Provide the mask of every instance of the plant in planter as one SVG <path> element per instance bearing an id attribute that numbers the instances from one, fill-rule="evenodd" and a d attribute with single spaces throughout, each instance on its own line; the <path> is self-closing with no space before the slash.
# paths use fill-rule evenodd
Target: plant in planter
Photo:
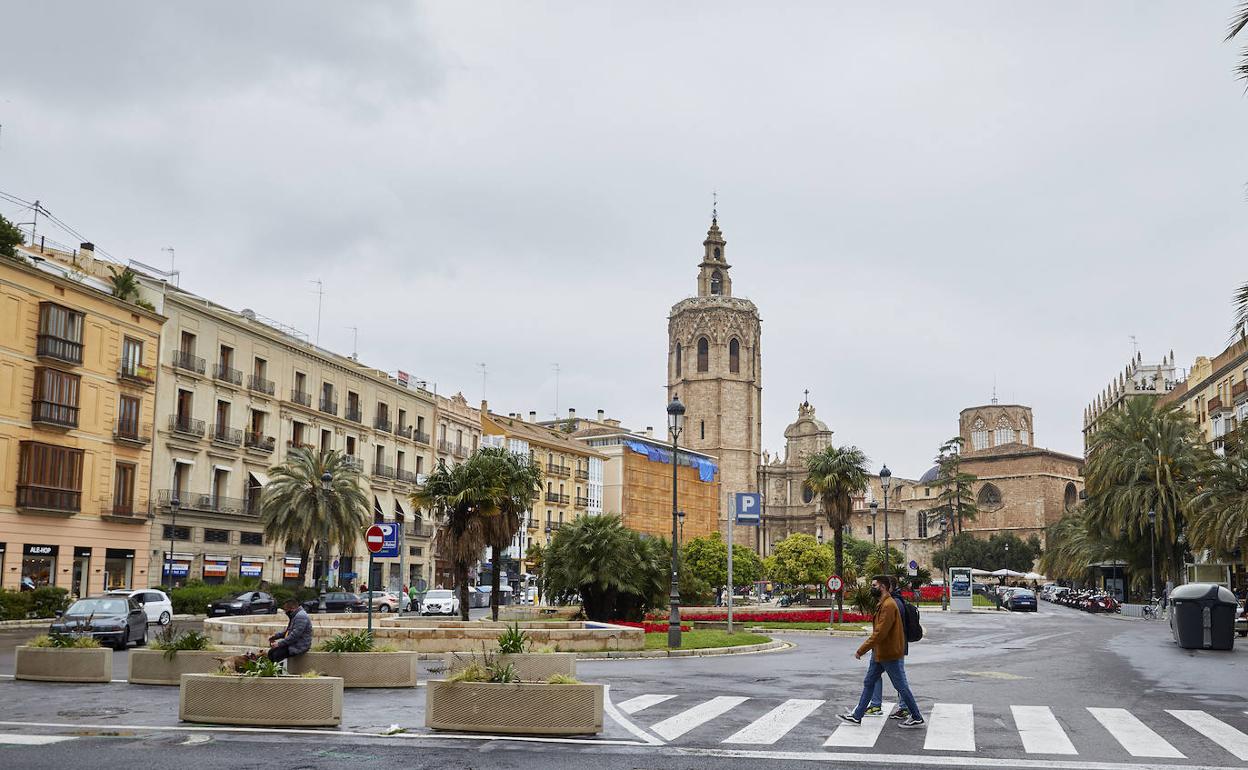
<path id="1" fill-rule="evenodd" d="M 146 650 L 136 649 L 130 654 L 128 660 L 129 668 L 128 681 L 133 684 L 176 686 L 180 683 L 181 675 L 191 673 L 211 673 L 221 668 L 222 649 L 213 644 L 211 638 L 197 631 L 182 630 L 173 625 L 162 628 Z"/>
<path id="2" fill-rule="evenodd" d="M 509 655 L 484 655 L 485 662 L 471 661 L 444 680 L 430 680 L 427 687 L 426 726 L 432 729 L 492 733 L 544 735 L 596 734 L 602 732 L 604 691 L 602 685 L 580 683 L 569 675 L 556 673 L 539 682 L 521 682 Z"/>
<path id="3" fill-rule="evenodd" d="M 94 637 L 68 634 L 52 634 L 36 637 L 26 644 L 16 648 L 14 679 L 60 682 L 91 682 L 108 683 L 112 677 L 112 650 L 102 647 Z"/>
<path id="4" fill-rule="evenodd" d="M 391 645 L 377 645 L 372 634 L 365 631 L 338 634 L 323 642 L 310 652 L 288 659 L 288 666 L 291 673 L 314 671 L 343 678 L 346 687 L 392 688 L 417 686 L 419 669 L 417 652 L 399 650 Z"/>
<path id="5" fill-rule="evenodd" d="M 553 675 L 558 674 L 574 678 L 576 671 L 576 657 L 574 653 L 560 653 L 543 649 L 532 653 L 533 644 L 528 634 L 515 623 L 505 629 L 497 638 L 498 650 L 497 659 L 503 663 L 511 665 L 516 673 L 517 681 L 532 682 L 545 682 Z M 469 665 L 488 667 L 494 658 L 483 649 L 481 653 L 448 653 L 446 660 L 447 668 L 453 675 Z"/>
<path id="6" fill-rule="evenodd" d="M 338 726 L 342 720 L 343 678 L 323 676 L 315 672 L 308 672 L 303 675 L 287 675 L 280 664 L 272 661 L 266 656 L 248 657 L 239 671 L 220 670 L 212 674 L 185 674 L 180 678 L 179 717 L 182 721 L 221 724 L 279 726 Z"/>

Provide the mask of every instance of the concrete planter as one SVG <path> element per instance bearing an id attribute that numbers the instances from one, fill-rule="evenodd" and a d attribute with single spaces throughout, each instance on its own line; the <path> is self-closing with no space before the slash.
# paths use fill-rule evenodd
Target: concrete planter
<path id="1" fill-rule="evenodd" d="M 579 735 L 600 733 L 603 728 L 604 687 L 597 684 L 554 685 L 525 683 L 505 684 L 431 680 L 427 682 L 426 725 L 430 729 L 498 734 L 540 735 Z"/>
<path id="2" fill-rule="evenodd" d="M 220 660 L 235 653 L 231 651 L 220 650 L 206 651 L 187 650 L 177 651 L 171 660 L 166 658 L 164 651 L 151 649 L 133 649 L 129 655 L 129 665 L 128 680 L 131 684 L 179 686 L 182 674 L 208 674 L 216 672 L 221 668 Z"/>
<path id="3" fill-rule="evenodd" d="M 111 682 L 113 666 L 112 661 L 113 650 L 106 648 L 64 649 L 17 646 L 15 656 L 14 679 L 55 682 L 106 683 Z"/>
<path id="4" fill-rule="evenodd" d="M 412 688 L 417 686 L 419 653 L 410 651 L 390 652 L 363 652 L 353 653 L 311 652 L 288 659 L 288 669 L 293 675 L 314 671 L 323 675 L 342 678 L 346 688 Z"/>
<path id="5" fill-rule="evenodd" d="M 258 726 L 338 726 L 341 722 L 343 698 L 343 679 L 336 677 L 248 677 L 233 675 L 201 674 L 184 674 L 181 678 L 179 700 L 179 719 L 188 722 Z"/>
<path id="6" fill-rule="evenodd" d="M 509 663 L 515 667 L 517 675 L 522 682 L 546 682 L 552 675 L 559 674 L 572 677 L 576 676 L 576 653 L 527 653 L 525 654 L 495 654 L 490 656 L 504 664 Z M 446 663 L 449 674 L 464 668 L 473 662 L 486 665 L 486 656 L 480 653 L 449 653 L 446 657 Z"/>

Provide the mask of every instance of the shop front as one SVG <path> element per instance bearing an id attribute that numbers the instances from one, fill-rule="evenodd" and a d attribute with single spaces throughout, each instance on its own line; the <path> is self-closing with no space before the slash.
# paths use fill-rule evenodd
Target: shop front
<path id="1" fill-rule="evenodd" d="M 162 555 L 162 568 L 163 584 L 176 587 L 185 584 L 190 574 L 193 555 L 188 553 L 172 553 L 165 551 Z"/>
<path id="2" fill-rule="evenodd" d="M 131 549 L 116 549 L 110 548 L 105 550 L 104 581 L 105 590 L 130 590 L 135 588 L 134 573 L 135 551 Z"/>
<path id="3" fill-rule="evenodd" d="M 58 545 L 34 544 L 29 544 L 24 545 L 21 569 L 21 589 L 26 590 L 32 590 L 38 588 L 55 585 L 56 567 L 59 550 Z"/>
<path id="4" fill-rule="evenodd" d="M 203 557 L 202 578 L 203 582 L 207 584 L 221 584 L 225 582 L 228 576 L 229 567 L 232 559 L 228 556 L 216 556 L 206 555 Z"/>
<path id="5" fill-rule="evenodd" d="M 239 574 L 241 578 L 260 580 L 263 578 L 265 563 L 265 558 L 244 557 L 240 558 Z"/>
<path id="6" fill-rule="evenodd" d="M 88 595 L 90 575 L 90 563 L 93 549 L 89 547 L 74 547 L 74 559 L 70 592 L 75 597 L 84 597 Z"/>
<path id="7" fill-rule="evenodd" d="M 283 562 L 282 583 L 287 586 L 296 587 L 299 585 L 299 578 L 301 558 L 297 556 L 285 556 Z"/>

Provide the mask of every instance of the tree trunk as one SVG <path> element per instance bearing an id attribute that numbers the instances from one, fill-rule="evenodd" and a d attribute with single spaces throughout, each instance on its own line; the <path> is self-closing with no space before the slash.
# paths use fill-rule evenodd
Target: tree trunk
<path id="1" fill-rule="evenodd" d="M 834 531 L 835 570 L 837 575 L 841 575 L 843 571 L 843 531 L 842 527 L 836 526 Z M 838 610 L 837 615 L 833 622 L 841 622 L 843 619 L 843 599 L 845 587 L 846 586 L 842 585 L 842 590 L 837 593 L 837 606 Z"/>
<path id="2" fill-rule="evenodd" d="M 310 555 L 310 550 L 305 548 L 300 550 L 300 561 L 298 579 L 299 586 L 306 586 L 307 571 Z M 284 558 L 280 574 L 284 577 Z"/>
<path id="3" fill-rule="evenodd" d="M 457 584 L 457 590 L 460 601 L 460 619 L 463 621 L 469 621 L 468 578 L 468 564 L 465 562 L 455 562 L 455 572 Z"/>
<path id="4" fill-rule="evenodd" d="M 491 615 L 493 621 L 497 622 L 499 614 L 499 600 L 501 577 L 501 565 L 502 549 L 499 543 L 495 542 L 492 546 L 493 551 L 492 556 L 491 595 L 490 599 Z"/>

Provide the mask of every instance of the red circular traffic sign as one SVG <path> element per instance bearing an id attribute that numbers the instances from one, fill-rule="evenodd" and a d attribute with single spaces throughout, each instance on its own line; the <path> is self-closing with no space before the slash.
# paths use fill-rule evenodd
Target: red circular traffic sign
<path id="1" fill-rule="evenodd" d="M 827 588 L 832 592 L 838 592 L 842 589 L 843 585 L 842 579 L 837 575 L 832 575 L 827 579 L 826 584 Z"/>
<path id="2" fill-rule="evenodd" d="M 373 524 L 366 532 L 365 540 L 367 549 L 372 553 L 380 552 L 384 546 L 384 531 L 378 524 Z"/>

